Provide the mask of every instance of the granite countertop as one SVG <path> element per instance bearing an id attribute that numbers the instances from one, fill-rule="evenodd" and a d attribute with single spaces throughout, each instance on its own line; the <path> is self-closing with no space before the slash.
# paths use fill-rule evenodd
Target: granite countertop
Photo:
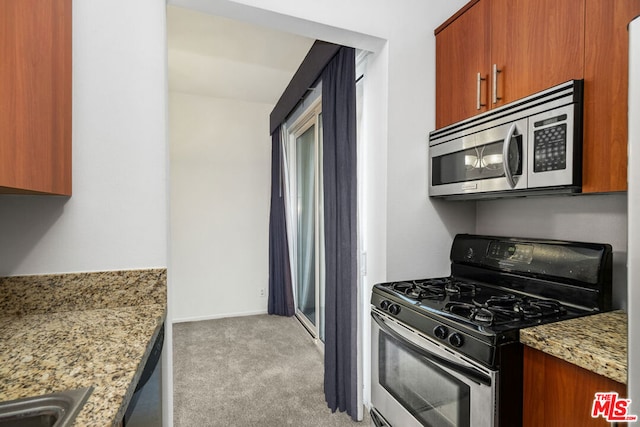
<path id="1" fill-rule="evenodd" d="M 627 314 L 622 311 L 612 311 L 524 329 L 520 331 L 520 340 L 523 344 L 551 355 L 618 382 L 626 384 L 627 380 Z"/>
<path id="2" fill-rule="evenodd" d="M 152 347 L 166 317 L 166 269 L 74 274 L 70 281 L 68 276 L 29 276 L 0 279 L 0 387 L 0 401 L 10 400 L 71 389 L 93 386 L 93 391 L 75 421 L 75 426 L 116 426 L 122 419 Z"/>

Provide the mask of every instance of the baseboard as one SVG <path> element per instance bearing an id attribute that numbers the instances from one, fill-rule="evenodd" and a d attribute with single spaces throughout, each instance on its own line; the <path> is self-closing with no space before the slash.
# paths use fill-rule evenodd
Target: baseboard
<path id="1" fill-rule="evenodd" d="M 267 310 L 261 310 L 259 311 L 244 312 L 234 313 L 230 313 L 200 316 L 177 318 L 172 319 L 172 324 L 180 323 L 210 320 L 233 317 L 240 317 L 258 315 L 267 314 Z"/>

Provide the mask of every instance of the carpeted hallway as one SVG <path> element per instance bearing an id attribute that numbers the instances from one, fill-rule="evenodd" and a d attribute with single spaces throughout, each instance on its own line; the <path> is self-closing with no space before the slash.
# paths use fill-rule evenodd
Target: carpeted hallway
<path id="1" fill-rule="evenodd" d="M 354 422 L 344 413 L 332 413 L 326 405 L 323 392 L 323 362 L 321 353 L 296 319 L 277 316 L 261 315 L 177 324 L 173 325 L 174 363 L 174 426 L 179 427 L 208 426 L 291 426 L 302 427 L 341 426 L 364 427 L 369 425 L 368 416 L 363 423 Z"/>

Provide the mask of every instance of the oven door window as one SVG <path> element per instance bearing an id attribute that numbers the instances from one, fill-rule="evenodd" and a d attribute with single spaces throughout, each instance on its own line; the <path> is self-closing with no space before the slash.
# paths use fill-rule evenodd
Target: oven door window
<path id="1" fill-rule="evenodd" d="M 418 420 L 425 426 L 434 427 L 454 426 L 459 427 L 470 427 L 470 387 L 439 367 L 439 366 L 416 353 L 391 336 L 381 332 L 379 336 L 379 383 Z"/>
<path id="2" fill-rule="evenodd" d="M 494 178 L 505 177 L 503 154 L 504 141 L 499 141 L 435 157 L 432 160 L 433 172 L 432 185 L 440 185 Z M 508 152 L 508 162 L 512 175 L 522 175 L 522 135 L 515 135 Z"/>

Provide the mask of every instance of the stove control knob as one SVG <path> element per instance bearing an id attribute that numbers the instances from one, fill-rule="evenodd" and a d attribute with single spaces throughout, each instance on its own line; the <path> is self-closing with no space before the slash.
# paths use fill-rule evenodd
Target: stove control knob
<path id="1" fill-rule="evenodd" d="M 438 338 L 443 340 L 447 338 L 449 334 L 449 333 L 448 329 L 444 326 L 443 325 L 439 325 L 434 328 L 434 335 Z"/>
<path id="2" fill-rule="evenodd" d="M 391 302 L 387 300 L 383 300 L 380 304 L 380 308 L 384 310 L 388 310 L 388 309 L 391 304 Z"/>
<path id="3" fill-rule="evenodd" d="M 395 304 L 391 304 L 389 307 L 389 312 L 394 315 L 400 314 L 399 313 L 401 309 L 399 305 Z"/>
<path id="4" fill-rule="evenodd" d="M 464 341 L 463 336 L 458 333 L 454 333 L 449 336 L 449 341 L 452 346 L 456 347 L 460 347 L 463 345 Z"/>

